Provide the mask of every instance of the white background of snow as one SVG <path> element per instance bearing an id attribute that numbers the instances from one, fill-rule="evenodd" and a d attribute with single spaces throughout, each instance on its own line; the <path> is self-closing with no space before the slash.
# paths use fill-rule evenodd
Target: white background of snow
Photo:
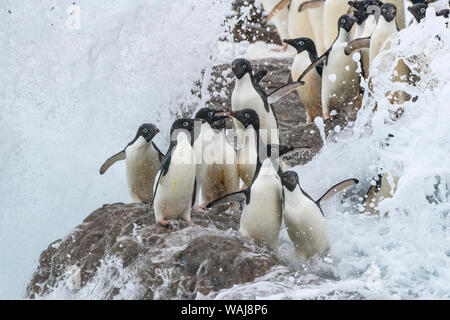
<path id="1" fill-rule="evenodd" d="M 121 149 L 134 135 L 137 126 L 146 121 L 156 122 L 165 134 L 171 124 L 171 112 L 182 103 L 186 107 L 200 102 L 190 99 L 190 88 L 202 68 L 211 66 L 219 53 L 221 61 L 246 52 L 234 47 L 227 51 L 216 46 L 218 35 L 223 35 L 222 19 L 229 9 L 229 4 L 193 1 L 78 1 L 82 15 L 80 31 L 66 28 L 66 9 L 73 1 L 10 1 L 2 1 L 0 37 L 0 135 L 3 143 L 0 152 L 1 204 L 0 219 L 0 298 L 21 298 L 36 265 L 39 253 L 52 241 L 63 236 L 90 212 L 104 203 L 128 201 L 123 163 L 114 165 L 103 177 L 98 174 L 98 168 L 107 157 Z M 296 169 L 300 174 L 302 186 L 315 198 L 336 182 L 351 177 L 361 179 L 361 189 L 366 189 L 378 166 L 401 177 L 394 199 L 383 201 L 381 208 L 390 212 L 389 219 L 354 214 L 355 208 L 346 208 L 336 199 L 325 206 L 333 243 L 333 262 L 320 264 L 309 269 L 329 280 L 304 287 L 280 277 L 276 272 L 252 284 L 242 285 L 220 293 L 219 298 L 251 296 L 273 298 L 318 298 L 333 293 L 332 298 L 347 297 L 342 291 L 357 292 L 369 298 L 449 298 L 450 269 L 449 206 L 448 197 L 438 204 L 430 204 L 425 198 L 433 188 L 433 179 L 438 174 L 447 185 L 450 178 L 450 107 L 450 35 L 438 19 L 428 17 L 426 23 L 401 31 L 402 44 L 397 51 L 406 55 L 425 53 L 431 58 L 430 68 L 415 92 L 420 98 L 395 125 L 389 120 L 388 111 L 391 107 L 385 102 L 384 92 L 395 87 L 389 80 L 393 59 L 384 67 L 380 58 L 372 68 L 377 81 L 373 99 L 365 98 L 366 109 L 360 112 L 353 136 L 343 129 L 337 142 L 329 142 L 313 161 Z M 280 256 L 288 264 L 295 266 L 286 232 L 282 230 Z M 387 150 L 378 146 L 389 133 L 395 134 Z M 121 293 L 123 298 L 132 298 L 136 287 L 132 284 Z M 167 136 L 161 133 L 156 140 L 165 151 Z M 376 99 L 379 111 L 371 118 L 370 112 Z M 433 38 L 438 32 L 442 40 L 442 45 Z M 366 122 L 371 123 L 373 130 L 367 129 Z M 89 288 L 82 292 L 94 292 Z"/>

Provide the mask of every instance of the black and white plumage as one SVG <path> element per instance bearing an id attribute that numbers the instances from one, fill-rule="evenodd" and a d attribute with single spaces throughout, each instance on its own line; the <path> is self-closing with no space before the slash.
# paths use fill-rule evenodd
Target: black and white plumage
<path id="1" fill-rule="evenodd" d="M 321 197 L 315 201 L 302 189 L 299 183 L 298 174 L 293 171 L 286 171 L 281 176 L 281 182 L 283 186 L 283 192 L 284 202 L 283 211 L 285 224 L 289 237 L 293 243 L 297 257 L 304 261 L 308 260 L 312 257 L 318 255 L 324 255 L 330 250 L 331 245 L 328 228 L 320 203 L 330 198 L 339 192 L 348 187 L 358 183 L 357 179 L 349 179 L 341 182 L 332 187 Z"/>
<path id="2" fill-rule="evenodd" d="M 245 190 L 229 194 L 207 205 L 208 208 L 221 204 L 231 202 L 243 202 L 242 213 L 240 223 L 240 231 L 243 235 L 252 239 L 258 244 L 263 245 L 274 251 L 278 250 L 278 237 L 281 225 L 282 215 L 282 189 L 279 176 L 281 172 L 279 156 L 290 152 L 303 150 L 309 147 L 297 148 L 274 145 L 264 145 L 258 134 L 258 116 L 254 110 L 248 109 L 230 113 L 231 115 L 240 121 L 244 126 L 256 128 L 255 132 L 256 138 L 256 159 L 255 172 L 251 182 Z"/>
<path id="3" fill-rule="evenodd" d="M 142 124 L 139 128 L 134 139 L 121 151 L 107 159 L 101 167 L 99 173 L 103 175 L 115 162 L 122 160 L 126 160 L 126 174 L 129 193 L 133 201 L 137 203 L 151 203 L 153 199 L 153 194 L 152 190 L 156 174 L 164 156 L 152 140 L 159 130 L 154 124 Z"/>
<path id="4" fill-rule="evenodd" d="M 192 205 L 194 204 L 196 183 L 195 179 L 196 173 L 195 154 L 192 146 L 195 140 L 196 134 L 200 129 L 200 121 L 193 119 L 178 119 L 173 124 L 171 130 L 171 140 L 169 148 L 161 164 L 154 187 L 154 197 L 153 205 L 156 221 L 163 225 L 167 225 L 169 219 L 178 218 L 180 217 L 189 223 L 191 222 L 190 214 Z"/>

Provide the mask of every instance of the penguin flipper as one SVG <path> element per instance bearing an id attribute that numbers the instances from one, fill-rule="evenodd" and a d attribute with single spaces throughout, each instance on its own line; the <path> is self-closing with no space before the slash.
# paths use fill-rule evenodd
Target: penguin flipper
<path id="1" fill-rule="evenodd" d="M 298 12 L 300 12 L 303 10 L 305 10 L 311 8 L 317 8 L 323 6 L 325 1 L 323 0 L 312 0 L 310 1 L 306 1 L 301 4 L 298 9 Z"/>
<path id="2" fill-rule="evenodd" d="M 103 175 L 109 168 L 111 166 L 116 162 L 121 160 L 125 160 L 126 159 L 126 155 L 125 150 L 123 150 L 118 153 L 112 156 L 106 160 L 103 164 L 100 169 L 100 174 Z"/>
<path id="3" fill-rule="evenodd" d="M 206 206 L 208 209 L 215 206 L 231 202 L 239 202 L 246 201 L 247 199 L 247 189 L 245 190 L 236 192 L 226 195 L 207 204 L 207 206 Z"/>
<path id="4" fill-rule="evenodd" d="M 321 64 L 323 64 L 327 59 L 329 54 L 331 50 L 331 48 L 330 47 L 321 57 L 317 58 L 313 63 L 312 61 L 311 65 L 302 73 L 297 81 L 302 81 L 302 80 L 312 69 L 316 68 L 318 69 L 317 71 L 322 77 L 322 68 L 320 68 Z"/>
<path id="5" fill-rule="evenodd" d="M 364 48 L 369 48 L 370 46 L 370 37 L 365 37 L 367 38 L 362 38 L 356 39 L 347 44 L 347 45 L 345 49 L 345 54 L 348 55 L 349 55 L 356 50 Z"/>
<path id="6" fill-rule="evenodd" d="M 157 150 L 157 151 L 159 155 L 159 159 L 161 163 L 162 161 L 163 160 L 165 155 L 164 155 L 153 141 L 152 142 L 153 147 Z"/>
<path id="7" fill-rule="evenodd" d="M 194 182 L 194 184 L 192 196 L 192 201 L 191 206 L 194 206 L 196 198 L 196 193 L 197 183 L 197 179 L 195 179 Z"/>
<path id="8" fill-rule="evenodd" d="M 279 11 L 285 8 L 290 2 L 290 0 L 281 0 L 269 13 L 266 19 L 266 23 L 268 23 L 278 12 Z"/>
<path id="9" fill-rule="evenodd" d="M 285 95 L 299 87 L 305 84 L 306 83 L 298 79 L 298 81 L 290 83 L 287 84 L 277 89 L 271 93 L 267 96 L 267 102 L 270 104 L 274 103 L 284 96 Z"/>
<path id="10" fill-rule="evenodd" d="M 153 188 L 153 199 L 155 199 L 160 179 L 167 174 L 170 165 L 172 152 L 176 144 L 176 142 L 172 142 L 167 152 L 162 161 L 159 169 L 157 173 Z"/>
<path id="11" fill-rule="evenodd" d="M 254 76 L 256 83 L 260 83 L 264 77 L 268 74 L 268 71 L 264 70 L 260 70 L 262 71 L 257 72 Z"/>
<path id="12" fill-rule="evenodd" d="M 295 146 L 291 146 L 279 145 L 279 157 L 284 157 L 289 156 L 296 153 L 305 151 L 311 149 L 311 146 L 301 146 L 297 147 Z"/>
<path id="13" fill-rule="evenodd" d="M 324 201 L 329 199 L 337 193 L 341 191 L 350 186 L 358 184 L 360 182 L 356 179 L 349 179 L 341 182 L 337 184 L 332 187 L 321 197 L 316 201 L 317 205 Z"/>

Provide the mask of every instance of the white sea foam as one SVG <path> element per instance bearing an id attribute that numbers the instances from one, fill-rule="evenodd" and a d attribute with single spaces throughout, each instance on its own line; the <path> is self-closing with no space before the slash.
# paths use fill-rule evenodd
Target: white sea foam
<path id="1" fill-rule="evenodd" d="M 189 94 L 193 81 L 199 79 L 201 70 L 206 68 L 205 82 L 219 52 L 217 38 L 226 35 L 222 17 L 230 10 L 229 1 L 132 1 L 78 1 L 81 12 L 80 29 L 66 27 L 67 7 L 73 2 L 51 0 L 36 2 L 14 0 L 4 3 L 11 11 L 1 10 L 0 45 L 0 135 L 2 142 L 0 153 L 0 190 L 2 206 L 0 213 L 0 298 L 22 297 L 40 253 L 51 241 L 66 234 L 90 212 L 104 203 L 128 201 L 123 164 L 116 164 L 103 177 L 98 174 L 99 165 L 109 156 L 123 148 L 142 122 L 155 122 L 163 132 L 155 139 L 164 150 L 173 114 L 181 106 L 187 108 L 203 103 Z M 371 68 L 373 78 L 372 95 L 367 94 L 352 131 L 341 127 L 335 141 L 329 141 L 310 163 L 296 168 L 303 188 L 316 198 L 338 181 L 353 177 L 360 179 L 359 193 L 341 202 L 342 194 L 324 206 L 332 240 L 332 254 L 328 262 L 315 262 L 307 266 L 297 265 L 286 231 L 281 232 L 280 257 L 288 266 L 299 270 L 298 277 L 285 276 L 286 268 L 275 268 L 272 272 L 250 284 L 244 284 L 199 298 L 432 298 L 449 299 L 450 268 L 449 214 L 450 148 L 450 32 L 443 24 L 443 19 L 430 16 L 424 22 L 400 32 L 401 45 L 394 40 L 390 50 L 394 58 L 387 59 L 377 58 Z M 389 213 L 388 217 L 359 214 L 358 198 L 362 196 L 379 168 L 399 178 L 398 187 L 393 197 L 380 203 L 380 211 Z M 104 262 L 94 280 L 75 295 L 61 283 L 60 291 L 55 291 L 51 298 L 102 298 L 110 287 L 108 268 L 120 269 L 120 262 L 111 259 Z M 419 68 L 421 79 L 415 87 L 402 83 L 391 83 L 390 78 L 399 56 L 406 57 L 410 67 Z M 417 97 L 417 101 L 404 103 L 405 114 L 394 122 L 390 115 L 397 108 L 386 101 L 385 92 L 401 89 Z M 119 298 L 133 298 L 143 289 L 133 282 L 133 273 L 125 270 L 114 277 L 112 283 L 123 287 Z M 220 59 L 229 59 L 241 49 L 232 45 L 229 50 L 220 50 Z M 380 146 L 389 134 L 393 135 L 388 146 Z M 203 89 L 202 99 L 208 99 L 207 91 Z M 371 112 L 376 102 L 377 112 Z"/>

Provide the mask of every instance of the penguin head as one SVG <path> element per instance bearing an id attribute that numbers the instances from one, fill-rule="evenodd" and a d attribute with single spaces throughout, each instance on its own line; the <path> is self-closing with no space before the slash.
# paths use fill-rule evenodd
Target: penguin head
<path id="1" fill-rule="evenodd" d="M 149 123 L 145 123 L 140 126 L 137 132 L 137 137 L 141 136 L 148 142 L 150 142 L 156 134 L 157 134 L 161 131 L 154 125 Z"/>
<path id="2" fill-rule="evenodd" d="M 246 59 L 242 58 L 237 58 L 239 59 L 235 59 L 232 63 L 232 70 L 237 79 L 241 79 L 245 74 L 252 72 L 252 67 L 250 62 Z"/>
<path id="3" fill-rule="evenodd" d="M 395 5 L 391 3 L 386 3 L 381 6 L 381 14 L 386 21 L 389 22 L 390 22 L 395 19 L 395 18 L 397 14 L 397 9 Z"/>
<path id="4" fill-rule="evenodd" d="M 298 175 L 296 172 L 292 171 L 286 171 L 281 174 L 281 181 L 282 185 L 292 192 L 295 189 L 299 182 L 298 179 Z"/>
<path id="5" fill-rule="evenodd" d="M 443 9 L 436 13 L 437 16 L 442 16 L 446 18 L 449 18 L 450 14 L 450 9 Z"/>
<path id="6" fill-rule="evenodd" d="M 347 32 L 351 32 L 350 31 L 356 21 L 356 18 L 348 14 L 345 14 L 340 17 L 338 21 L 338 29 L 343 29 Z"/>
<path id="7" fill-rule="evenodd" d="M 428 0 L 411 0 L 412 4 L 414 5 L 418 3 L 421 3 L 429 5 L 428 4 Z"/>
<path id="8" fill-rule="evenodd" d="M 175 141 L 177 140 L 178 133 L 182 132 L 186 133 L 191 140 L 191 144 L 193 143 L 200 132 L 200 128 L 199 127 L 202 121 L 203 122 L 205 121 L 201 119 L 199 119 L 198 119 L 181 118 L 174 121 L 173 125 L 172 123 L 171 131 L 170 135 L 172 140 Z"/>
<path id="9" fill-rule="evenodd" d="M 302 51 L 307 50 L 308 52 L 312 52 L 316 53 L 316 49 L 315 46 L 314 41 L 309 38 L 305 37 L 300 37 L 302 38 L 290 39 L 284 39 L 283 42 L 293 47 L 297 50 L 297 53 L 301 53 Z"/>
<path id="10" fill-rule="evenodd" d="M 245 109 L 241 110 L 228 112 L 226 112 L 222 114 L 228 117 L 232 117 L 236 119 L 246 128 L 252 125 L 255 130 L 259 130 L 260 126 L 259 118 L 257 112 L 252 109 Z"/>
<path id="11" fill-rule="evenodd" d="M 208 123 L 209 125 L 213 127 L 216 122 L 222 120 L 226 119 L 228 117 L 218 114 L 223 114 L 223 110 L 216 110 L 209 108 L 202 108 L 196 113 L 195 118 L 197 119 L 201 119 Z M 224 124 L 224 121 L 220 121 L 223 122 Z"/>
<path id="12" fill-rule="evenodd" d="M 366 20 L 369 15 L 366 10 L 355 10 L 353 13 L 353 15 L 356 19 L 356 23 L 359 25 L 360 25 Z"/>
<path id="13" fill-rule="evenodd" d="M 417 3 L 412 6 L 410 6 L 408 7 L 408 11 L 412 14 L 417 22 L 420 22 L 425 16 L 428 5 L 423 3 Z"/>

